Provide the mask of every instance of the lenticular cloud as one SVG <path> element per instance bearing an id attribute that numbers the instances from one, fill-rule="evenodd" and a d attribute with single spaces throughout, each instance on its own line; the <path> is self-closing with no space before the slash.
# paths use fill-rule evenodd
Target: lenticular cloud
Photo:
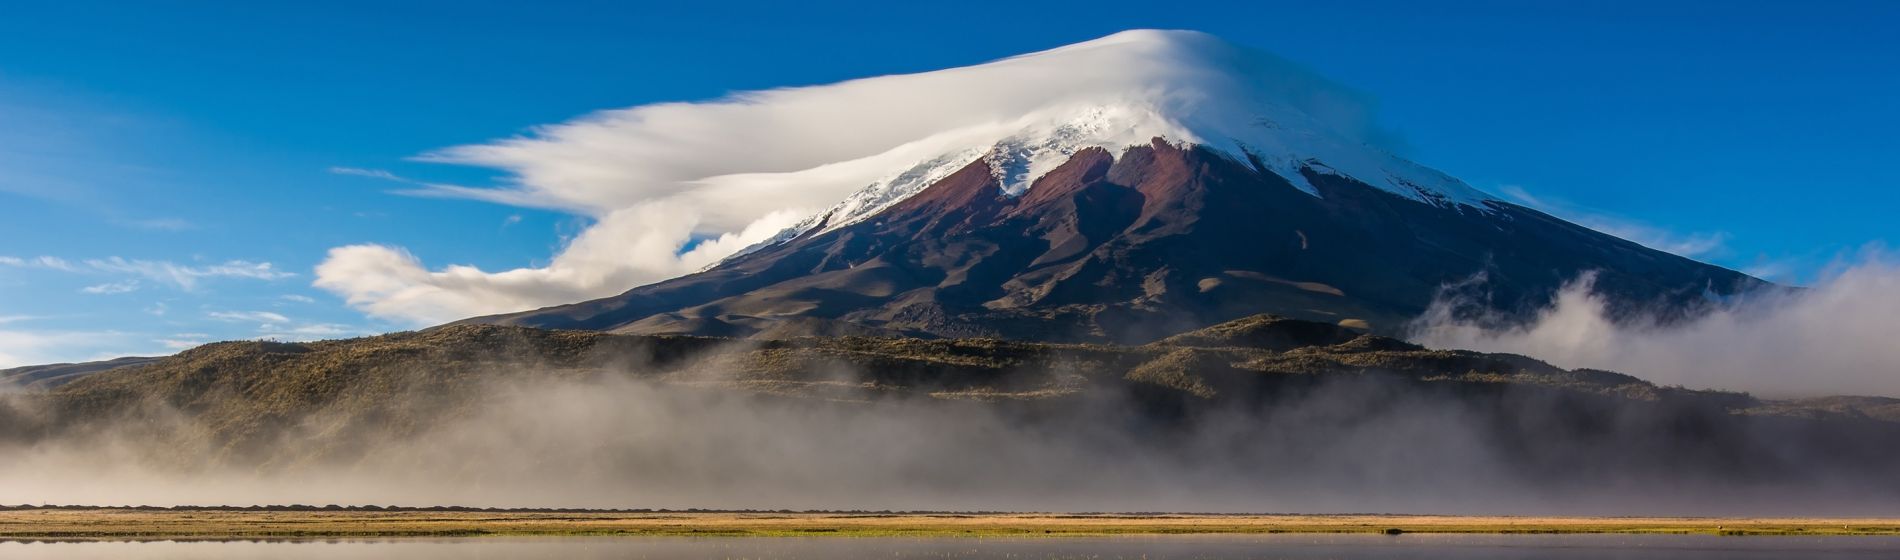
<path id="1" fill-rule="evenodd" d="M 490 272 L 466 266 L 430 267 L 400 247 L 370 244 L 334 248 L 317 270 L 316 284 L 374 316 L 422 324 L 605 297 L 633 287 L 692 272 L 798 224 L 857 192 L 874 192 L 877 205 L 856 201 L 857 218 L 915 190 L 932 169 L 964 166 L 1012 139 L 1020 141 L 1028 175 L 1077 149 L 1096 145 L 1116 149 L 1158 137 L 1243 150 L 1291 165 L 1312 156 L 1343 172 L 1365 169 L 1364 178 L 1413 174 L 1408 184 L 1442 183 L 1458 197 L 1478 196 L 1447 176 L 1416 177 L 1420 168 L 1360 153 L 1378 138 L 1362 96 L 1270 55 L 1235 47 L 1208 35 L 1181 31 L 1130 31 L 1088 42 L 969 67 L 855 80 L 830 85 L 738 93 L 717 101 L 656 104 L 599 112 L 490 143 L 449 148 L 422 155 L 426 161 L 501 169 L 511 177 L 504 185 L 485 188 L 428 185 L 420 193 L 570 211 L 595 221 L 542 267 Z"/>

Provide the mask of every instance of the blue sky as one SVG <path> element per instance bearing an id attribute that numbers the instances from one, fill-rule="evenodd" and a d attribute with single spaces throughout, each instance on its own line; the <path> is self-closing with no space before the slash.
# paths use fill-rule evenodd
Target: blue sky
<path id="1" fill-rule="evenodd" d="M 458 263 L 494 270 L 545 265 L 591 218 L 562 211 L 393 193 L 408 185 L 337 169 L 376 170 L 422 182 L 483 186 L 503 181 L 500 171 L 415 160 L 430 151 L 502 138 L 599 110 L 967 65 L 1143 27 L 1197 29 L 1292 59 L 1378 99 L 1380 123 L 1402 136 L 1406 155 L 1486 190 L 1534 201 L 1559 214 L 1716 263 L 1793 282 L 1809 280 L 1842 255 L 1899 237 L 1890 215 L 1899 208 L 1900 42 L 1891 32 L 1900 4 L 1839 2 L 1798 8 L 1788 4 L 1480 2 L 1458 4 L 1397 2 L 1092 3 L 1085 9 L 980 3 L 787 6 L 740 2 L 700 9 L 643 7 L 627 3 L 337 2 L 290 6 L 69 2 L 10 6 L 0 22 L 0 364 L 167 352 L 202 341 L 253 337 L 322 338 L 409 328 L 416 323 L 368 315 L 312 283 L 330 248 L 359 243 L 388 244 L 424 257 L 431 269 Z"/>

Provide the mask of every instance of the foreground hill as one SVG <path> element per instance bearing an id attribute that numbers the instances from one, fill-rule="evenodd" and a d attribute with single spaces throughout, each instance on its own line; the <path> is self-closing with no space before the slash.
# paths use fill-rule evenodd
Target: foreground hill
<path id="1" fill-rule="evenodd" d="M 1072 475 L 1080 460 L 1178 497 L 1230 485 L 1223 495 L 1247 509 L 1249 492 L 1266 488 L 1345 495 L 1396 483 L 1385 494 L 1456 492 L 1475 497 L 1523 483 L 1555 495 L 1591 496 L 1592 488 L 1704 488 L 1687 503 L 1709 508 L 1766 487 L 1813 497 L 1850 487 L 1857 497 L 1899 495 L 1900 401 L 1872 397 L 1769 401 L 1744 394 L 1662 387 L 1612 371 L 1563 370 L 1523 356 L 1429 349 L 1328 324 L 1258 315 L 1138 346 L 1076 345 L 995 340 L 846 337 L 759 341 L 671 335 L 645 336 L 478 325 L 313 343 L 233 342 L 210 344 L 144 365 L 100 372 L 45 392 L 10 395 L 0 409 L 0 442 L 85 456 L 96 446 L 135 450 L 112 461 L 194 472 L 208 468 L 291 473 L 336 467 L 378 478 L 443 460 L 456 464 L 425 471 L 435 484 L 472 476 L 487 483 L 459 482 L 457 493 L 509 483 L 560 487 L 565 476 L 588 481 L 592 493 L 558 502 L 545 488 L 520 499 L 528 505 L 613 505 L 598 488 L 660 479 L 683 489 L 722 469 L 742 469 L 689 499 L 712 500 L 747 477 L 777 493 L 804 491 L 789 476 L 828 497 L 889 484 L 967 489 L 939 505 L 1011 502 L 970 488 L 1006 489 L 1019 498 L 1090 480 Z M 1076 490 L 1059 496 L 1089 505 L 1142 494 Z M 499 479 L 482 469 L 532 457 L 519 471 Z M 763 508 L 754 492 L 722 503 Z M 838 480 L 827 477 L 858 465 L 877 468 Z M 1180 479 L 1153 471 L 1220 472 Z M 694 466 L 654 467 L 655 456 Z"/>

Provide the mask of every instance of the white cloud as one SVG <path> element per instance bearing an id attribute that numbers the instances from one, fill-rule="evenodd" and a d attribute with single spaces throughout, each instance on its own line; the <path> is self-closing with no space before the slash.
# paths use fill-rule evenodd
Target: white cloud
<path id="1" fill-rule="evenodd" d="M 231 338 L 246 338 L 260 340 L 292 341 L 296 342 L 364 336 L 377 334 L 381 331 L 346 324 L 301 322 L 285 315 L 268 311 L 212 311 L 205 314 L 208 319 L 230 323 L 253 323 L 257 325 L 254 335 L 238 335 Z M 206 343 L 211 335 L 196 333 L 178 333 L 159 341 L 167 347 L 174 349 L 193 347 Z"/>
<path id="2" fill-rule="evenodd" d="M 183 265 L 168 261 L 130 260 L 115 256 L 104 259 L 92 259 L 85 261 L 86 265 L 96 270 L 136 275 L 154 281 L 171 284 L 186 290 L 194 289 L 199 280 L 207 278 L 239 278 L 263 280 L 274 280 L 292 277 L 296 274 L 277 270 L 269 262 L 252 262 L 240 260 L 232 260 L 219 264 L 199 266 Z"/>
<path id="3" fill-rule="evenodd" d="M 282 341 L 297 342 L 365 336 L 378 333 L 360 327 L 331 323 L 306 323 L 290 325 L 267 325 L 260 329 L 258 338 Z"/>
<path id="4" fill-rule="evenodd" d="M 181 351 L 200 346 L 210 341 L 210 335 L 202 333 L 177 333 L 168 337 L 155 340 L 164 348 L 175 351 Z"/>
<path id="5" fill-rule="evenodd" d="M 0 330 L 0 369 L 40 363 L 38 356 L 45 352 L 46 348 L 66 342 L 65 337 L 43 333 L 9 330 Z"/>
<path id="6" fill-rule="evenodd" d="M 430 184 L 377 170 L 340 167 L 331 171 L 411 184 L 408 194 L 476 199 L 514 206 L 561 210 L 592 218 L 595 222 L 542 267 L 489 271 L 467 266 L 430 267 L 400 247 L 366 244 L 334 248 L 317 271 L 316 284 L 376 317 L 421 324 L 597 298 L 693 271 L 822 210 L 860 189 L 933 159 L 974 150 L 970 162 L 984 149 L 1030 126 L 1109 107 L 1140 107 L 1140 127 L 1117 121 L 1103 137 L 1125 132 L 1144 143 L 1163 109 L 1184 113 L 1241 99 L 1284 115 L 1299 115 L 1356 146 L 1379 140 L 1360 96 L 1272 56 L 1236 50 L 1214 38 L 1193 33 L 1140 31 L 980 65 L 925 73 L 859 79 L 829 85 L 736 93 L 724 99 L 686 103 L 661 103 L 593 113 L 559 124 L 536 127 L 528 135 L 429 152 L 419 160 L 504 170 L 511 176 L 498 188 Z M 1257 127 L 1254 119 L 1222 119 L 1223 126 Z"/>
<path id="7" fill-rule="evenodd" d="M 1838 267 L 1812 288 L 1800 291 L 1750 294 L 1746 299 L 1691 320 L 1670 323 L 1651 320 L 1611 321 L 1604 301 L 1591 293 L 1587 280 L 1562 289 L 1555 304 L 1530 324 L 1511 328 L 1487 328 L 1478 321 L 1452 320 L 1447 306 L 1437 306 L 1421 323 L 1416 340 L 1427 345 L 1526 354 L 1563 366 L 1610 369 L 1658 382 L 1701 388 L 1746 390 L 1776 395 L 1869 394 L 1900 397 L 1900 346 L 1891 339 L 1900 318 L 1900 263 L 1871 252 L 1854 265 Z"/>
<path id="8" fill-rule="evenodd" d="M 638 285 L 691 272 L 711 264 L 741 248 L 763 240 L 793 224 L 803 215 L 790 212 L 770 213 L 743 230 L 704 240 L 688 251 L 681 251 L 692 239 L 693 217 L 660 205 L 640 205 L 610 215 L 572 239 L 547 267 L 488 272 L 469 266 L 451 266 L 435 271 L 427 270 L 417 258 L 401 248 L 370 244 L 334 248 L 317 268 L 315 286 L 344 296 L 349 304 L 373 316 L 418 324 L 433 324 L 481 314 L 499 313 L 567 303 L 614 294 Z"/>
<path id="9" fill-rule="evenodd" d="M 29 257 L 0 256 L 0 265 L 27 268 L 36 268 L 56 270 L 70 272 L 75 272 L 79 270 L 74 264 L 64 259 L 49 256 Z"/>
<path id="10" fill-rule="evenodd" d="M 354 337 L 375 334 L 380 332 L 358 326 L 333 323 L 311 323 L 301 322 L 281 314 L 267 311 L 215 311 L 206 313 L 207 317 L 214 320 L 235 323 L 257 323 L 256 334 L 248 338 L 284 341 L 305 341 Z M 171 341 L 180 344 L 189 343 L 193 346 L 201 344 L 206 335 L 191 335 L 181 334 L 171 336 Z"/>
<path id="11" fill-rule="evenodd" d="M 1658 250 L 1690 258 L 1704 258 L 1721 255 L 1725 250 L 1729 235 L 1724 232 L 1679 234 L 1659 228 L 1631 222 L 1584 218 L 1577 221 L 1581 225 Z"/>
<path id="12" fill-rule="evenodd" d="M 386 170 L 357 168 L 351 167 L 333 166 L 328 169 L 329 172 L 335 174 L 357 176 L 404 182 L 411 182 L 406 179 L 400 177 Z"/>
<path id="13" fill-rule="evenodd" d="M 233 323 L 257 323 L 256 335 L 249 338 L 285 341 L 304 341 L 354 337 L 376 334 L 380 331 L 344 324 L 303 322 L 279 313 L 267 311 L 212 311 L 206 313 L 206 317 L 219 321 Z M 173 339 L 193 340 L 205 338 L 205 335 L 188 336 L 174 334 Z"/>
<path id="14" fill-rule="evenodd" d="M 195 289 L 200 280 L 211 278 L 237 278 L 263 280 L 275 280 L 293 277 L 294 273 L 277 270 L 271 263 L 233 260 L 207 265 L 189 265 L 160 260 L 128 259 L 116 256 L 99 259 L 88 259 L 76 263 L 59 257 L 45 256 L 26 258 L 0 255 L 0 265 L 28 268 L 38 268 L 67 272 L 129 275 L 172 286 L 189 291 Z M 88 293 L 118 293 L 107 291 L 93 292 L 88 288 Z"/>
<path id="15" fill-rule="evenodd" d="M 280 299 L 291 302 L 296 303 L 308 304 L 317 302 L 314 298 L 298 294 L 288 294 L 280 296 Z"/>
<path id="16" fill-rule="evenodd" d="M 1719 256 L 1727 251 L 1728 234 L 1724 232 L 1697 232 L 1681 234 L 1650 225 L 1575 206 L 1566 202 L 1533 195 L 1518 185 L 1506 185 L 1499 188 L 1500 193 L 1520 204 L 1564 219 L 1580 225 L 1658 250 L 1685 257 L 1698 259 Z"/>
<path id="17" fill-rule="evenodd" d="M 128 334 L 116 331 L 104 331 L 6 330 L 0 329 L 0 368 L 5 368 L 52 363 L 87 361 L 92 358 L 109 354 L 113 350 L 127 347 Z M 112 354 L 107 357 L 115 357 L 129 354 Z"/>
<path id="18" fill-rule="evenodd" d="M 141 284 L 136 280 L 126 280 L 124 281 L 112 282 L 88 286 L 81 289 L 81 292 L 91 294 L 117 294 L 128 293 L 137 290 Z"/>
<path id="19" fill-rule="evenodd" d="M 291 320 L 282 314 L 265 311 L 214 311 L 205 313 L 207 317 L 216 320 L 228 322 L 254 322 L 268 324 L 276 324 L 287 323 Z"/>

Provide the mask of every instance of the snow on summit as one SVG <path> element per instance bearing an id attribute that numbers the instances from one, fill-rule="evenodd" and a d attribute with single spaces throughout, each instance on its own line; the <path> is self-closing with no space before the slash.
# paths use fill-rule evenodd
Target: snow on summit
<path id="1" fill-rule="evenodd" d="M 933 132 L 913 143 L 947 148 L 928 158 L 889 158 L 916 164 L 888 172 L 835 206 L 801 223 L 801 227 L 823 223 L 831 230 L 870 216 L 980 157 L 988 160 L 1009 195 L 1021 194 L 1036 179 L 1081 149 L 1099 147 L 1115 152 L 1156 139 L 1207 146 L 1246 162 L 1250 156 L 1307 193 L 1318 195 L 1300 172 L 1301 168 L 1340 175 L 1428 204 L 1476 205 L 1490 197 L 1449 176 L 1402 159 L 1372 145 L 1368 110 L 1357 94 L 1270 54 L 1241 48 L 1201 32 L 1135 30 L 1077 44 L 974 66 L 877 80 L 926 82 L 955 91 L 1008 88 L 1010 104 L 1023 107 L 997 118 L 974 118 L 964 126 Z"/>
<path id="2" fill-rule="evenodd" d="M 1193 31 L 1133 30 L 1058 48 L 960 68 L 853 80 L 826 85 L 743 92 L 704 102 L 662 103 L 602 111 L 489 143 L 448 148 L 423 155 L 428 161 L 496 168 L 508 174 L 502 184 L 489 187 L 429 186 L 429 193 L 569 211 L 596 220 L 542 267 L 490 272 L 459 265 L 432 271 L 402 249 L 371 245 L 337 248 L 319 270 L 318 284 L 374 315 L 425 324 L 472 314 L 505 312 L 606 295 L 700 269 L 747 248 L 818 226 L 837 227 L 870 216 L 978 159 L 987 159 L 1009 194 L 1021 194 L 1038 177 L 1081 149 L 1101 146 L 1112 153 L 1156 139 L 1203 146 L 1243 161 L 1254 161 L 1315 196 L 1300 170 L 1340 175 L 1429 205 L 1478 207 L 1490 197 L 1449 176 L 1394 156 L 1376 145 L 1377 132 L 1364 96 L 1278 57 Z"/>

